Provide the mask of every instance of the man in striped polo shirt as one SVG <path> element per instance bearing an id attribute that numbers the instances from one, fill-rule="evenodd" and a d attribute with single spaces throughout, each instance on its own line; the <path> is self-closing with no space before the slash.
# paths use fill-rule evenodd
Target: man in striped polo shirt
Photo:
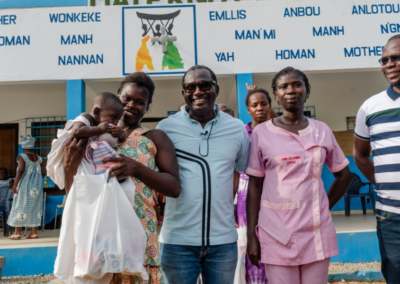
<path id="1" fill-rule="evenodd" d="M 382 272 L 388 284 L 400 283 L 400 34 L 390 38 L 383 51 L 382 58 L 379 60 L 383 74 L 390 84 L 386 90 L 366 100 L 358 111 L 356 123 L 354 145 L 354 156 L 357 166 L 368 180 L 375 184 L 378 197 L 376 204 L 377 232 L 382 260 Z M 372 148 L 373 162 L 369 157 Z"/>

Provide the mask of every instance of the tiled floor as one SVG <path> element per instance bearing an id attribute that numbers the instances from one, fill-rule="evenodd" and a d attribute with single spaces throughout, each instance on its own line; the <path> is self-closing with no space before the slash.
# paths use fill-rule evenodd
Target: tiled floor
<path id="1" fill-rule="evenodd" d="M 0 249 L 20 248 L 35 247 L 41 247 L 58 246 L 59 234 L 60 230 L 49 230 L 39 231 L 39 239 L 26 239 L 28 240 L 23 239 L 23 232 L 20 240 L 11 240 L 3 236 L 3 232 L 4 231 L 0 230 Z M 28 235 L 31 231 L 28 229 L 26 234 Z"/>
<path id="2" fill-rule="evenodd" d="M 337 233 L 355 232 L 359 232 L 376 231 L 376 219 L 374 213 L 369 213 L 365 215 L 361 214 L 353 214 L 349 217 L 346 217 L 343 212 L 343 215 L 332 215 L 333 220 Z"/>

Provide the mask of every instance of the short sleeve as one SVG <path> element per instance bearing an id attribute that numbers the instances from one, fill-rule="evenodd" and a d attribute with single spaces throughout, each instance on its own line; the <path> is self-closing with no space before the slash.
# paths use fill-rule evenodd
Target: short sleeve
<path id="1" fill-rule="evenodd" d="M 338 172 L 345 168 L 349 163 L 348 159 L 347 159 L 342 150 L 338 144 L 335 137 L 330 129 L 328 129 L 328 133 L 330 133 L 330 135 L 329 139 L 332 140 L 328 144 L 325 162 L 329 169 L 332 173 Z"/>
<path id="2" fill-rule="evenodd" d="M 157 124 L 156 129 L 163 130 L 165 133 L 164 127 L 165 129 L 164 125 L 165 126 L 164 120 L 166 119 L 162 120 Z"/>
<path id="3" fill-rule="evenodd" d="M 259 141 L 259 133 L 257 127 L 252 133 L 252 137 L 250 150 L 249 161 L 248 167 L 245 173 L 251 176 L 262 177 L 266 176 L 265 175 L 265 171 L 264 160 L 262 156 L 262 152 L 260 148 Z"/>
<path id="4" fill-rule="evenodd" d="M 19 157 L 21 157 L 24 161 L 26 164 L 29 160 L 26 154 L 24 153 L 20 153 L 22 154 L 18 155 L 17 159 L 17 163 L 19 163 Z"/>
<path id="5" fill-rule="evenodd" d="M 248 163 L 250 147 L 250 140 L 246 131 L 244 127 L 242 127 L 241 149 L 237 155 L 235 162 L 235 165 L 236 171 L 240 172 L 244 172 L 246 170 Z"/>
<path id="6" fill-rule="evenodd" d="M 366 123 L 367 113 L 364 105 L 362 105 L 357 114 L 356 120 L 356 124 L 355 131 L 354 133 L 356 137 L 362 140 L 369 141 L 370 139 L 370 133 L 368 125 Z"/>

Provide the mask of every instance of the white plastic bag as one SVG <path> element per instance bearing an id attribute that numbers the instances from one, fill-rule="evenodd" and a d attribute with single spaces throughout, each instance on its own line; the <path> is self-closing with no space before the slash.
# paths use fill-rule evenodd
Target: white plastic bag
<path id="1" fill-rule="evenodd" d="M 71 130 L 75 122 L 80 122 L 84 123 L 88 127 L 90 127 L 90 123 L 85 117 L 79 116 L 73 120 L 69 120 L 66 124 L 64 129 L 57 129 L 57 138 L 52 141 L 52 146 L 47 158 L 47 163 L 46 167 L 47 171 L 47 174 L 54 183 L 61 189 L 65 189 L 64 180 L 64 176 L 63 157 L 65 146 L 67 142 L 72 135 Z"/>
<path id="2" fill-rule="evenodd" d="M 145 254 L 146 236 L 143 228 L 133 208 L 133 202 L 135 187 L 133 182 L 129 177 L 121 186 L 114 177 L 107 183 L 108 170 L 104 175 L 76 175 L 68 197 L 63 217 L 63 223 L 54 273 L 57 278 L 65 283 L 76 283 L 105 284 L 110 282 L 113 273 L 121 273 L 129 275 L 137 275 L 147 280 L 148 276 L 143 266 Z M 82 164 L 78 173 L 90 172 L 93 170 Z"/>
<path id="3" fill-rule="evenodd" d="M 54 275 L 60 280 L 65 283 L 70 284 L 74 283 L 73 278 L 74 274 L 76 245 L 74 237 L 75 215 L 75 194 L 74 183 L 69 192 L 66 202 L 62 217 L 62 223 L 59 240 L 57 255 L 54 267 Z M 76 175 L 94 175 L 95 173 L 94 165 L 90 162 L 83 158 Z M 135 189 L 134 184 L 133 186 L 133 192 Z"/>

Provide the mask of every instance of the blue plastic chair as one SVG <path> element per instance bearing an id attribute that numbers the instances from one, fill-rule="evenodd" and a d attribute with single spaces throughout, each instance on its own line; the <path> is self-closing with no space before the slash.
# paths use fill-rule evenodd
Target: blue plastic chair
<path id="1" fill-rule="evenodd" d="M 372 203 L 373 211 L 375 214 L 375 200 L 373 186 L 370 182 L 366 183 L 362 182 L 360 178 L 357 174 L 353 173 L 351 173 L 352 177 L 351 181 L 344 196 L 345 200 L 345 216 L 350 216 L 350 212 L 351 210 L 350 206 L 352 197 L 360 197 L 363 211 L 364 216 L 366 213 L 366 197 L 369 197 Z M 364 186 L 368 186 L 369 188 L 368 192 L 366 193 L 360 193 L 360 189 L 364 187 Z"/>

